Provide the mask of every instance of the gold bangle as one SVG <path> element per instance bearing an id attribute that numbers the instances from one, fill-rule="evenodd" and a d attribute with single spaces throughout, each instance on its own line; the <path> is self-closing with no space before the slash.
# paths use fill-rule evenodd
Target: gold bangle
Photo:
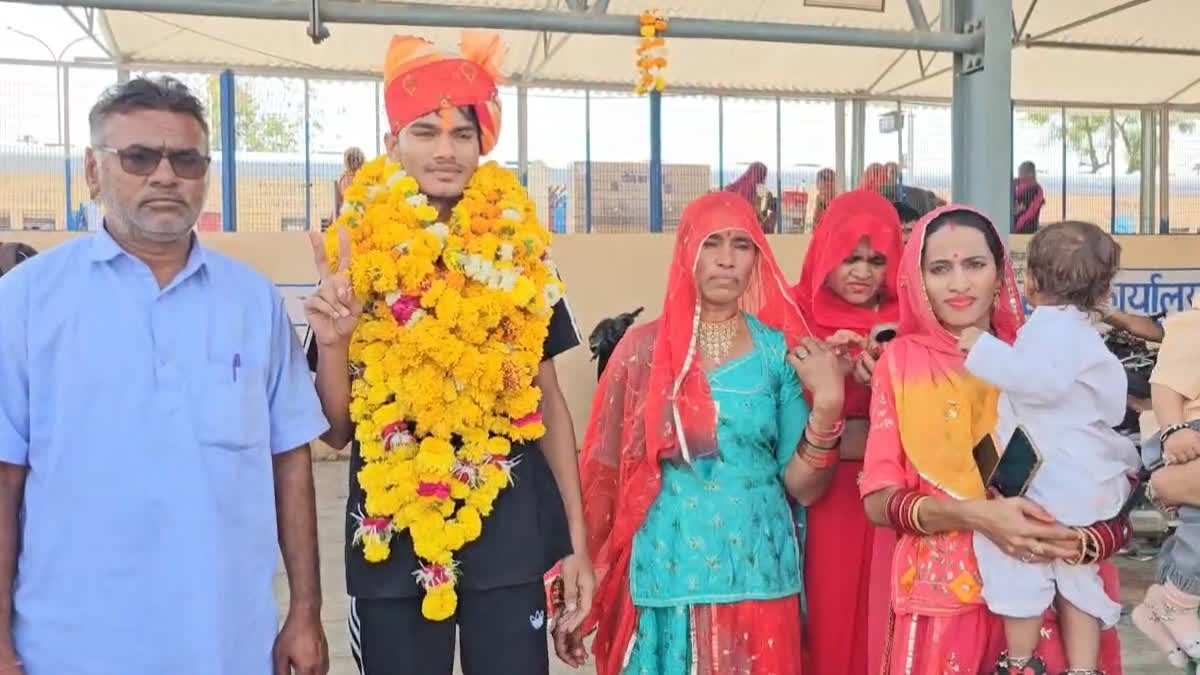
<path id="1" fill-rule="evenodd" d="M 1087 552 L 1087 534 L 1084 528 L 1072 528 L 1077 535 L 1078 539 L 1079 553 L 1075 558 L 1063 560 L 1065 563 L 1073 566 L 1081 564 Z"/>
<path id="2" fill-rule="evenodd" d="M 1083 551 L 1078 564 L 1085 565 L 1089 565 L 1095 563 L 1099 556 L 1099 542 L 1095 534 L 1091 532 L 1089 528 L 1082 528 L 1085 542 L 1083 547 Z"/>
<path id="3" fill-rule="evenodd" d="M 914 530 L 923 535 L 927 536 L 931 533 L 925 529 L 921 523 L 920 518 L 920 510 L 924 502 L 930 498 L 927 496 L 923 496 L 913 502 L 910 512 L 910 519 Z"/>
<path id="4" fill-rule="evenodd" d="M 1089 532 L 1093 545 L 1090 552 L 1091 553 L 1090 560 L 1088 560 L 1089 565 L 1099 563 L 1101 559 L 1102 547 L 1101 542 L 1098 535 Z"/>

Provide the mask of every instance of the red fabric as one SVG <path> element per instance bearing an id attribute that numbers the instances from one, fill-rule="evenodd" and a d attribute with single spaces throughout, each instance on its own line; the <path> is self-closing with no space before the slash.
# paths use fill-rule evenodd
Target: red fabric
<path id="1" fill-rule="evenodd" d="M 892 204 L 876 192 L 861 189 L 841 194 L 833 200 L 824 214 L 821 225 L 815 229 L 806 254 L 799 281 L 793 289 L 793 297 L 816 337 L 824 339 L 841 330 L 851 330 L 865 337 L 879 324 L 897 322 L 899 317 L 897 278 L 903 244 L 898 214 Z M 825 284 L 826 279 L 854 250 L 864 237 L 868 240 L 872 249 L 883 254 L 888 262 L 881 290 L 881 301 L 877 310 L 851 305 L 831 291 Z M 846 382 L 846 401 L 844 412 L 847 417 L 868 417 L 870 390 L 849 376 Z"/>
<path id="2" fill-rule="evenodd" d="M 808 509 L 804 564 L 804 586 L 807 606 L 806 643 L 810 672 L 818 674 L 867 675 L 867 630 L 872 552 L 876 528 L 867 520 L 856 485 L 863 462 L 842 460 L 826 493 Z"/>
<path id="3" fill-rule="evenodd" d="M 1014 185 L 1014 201 L 1021 207 L 1017 209 L 1014 229 L 1015 233 L 1031 234 L 1036 231 L 1041 210 L 1045 202 L 1043 189 L 1035 179 L 1025 180 L 1018 179 Z"/>
<path id="4" fill-rule="evenodd" d="M 800 675 L 803 656 L 800 637 L 802 629 L 799 597 L 794 595 L 779 599 L 762 601 L 744 601 L 726 604 L 699 605 L 692 608 L 696 670 L 690 671 L 696 675 Z M 771 630 L 734 630 L 735 627 L 770 626 Z M 795 636 L 796 639 L 779 639 L 775 636 Z"/>
<path id="5" fill-rule="evenodd" d="M 501 78 L 498 67 L 504 56 L 504 49 L 497 35 L 466 30 L 461 38 L 461 56 L 441 54 L 429 41 L 411 36 L 396 36 L 392 39 L 384 64 L 384 101 L 391 133 L 395 134 L 413 121 L 432 112 L 460 106 L 472 106 L 479 122 L 481 154 L 487 155 L 498 141 L 500 128 L 500 106 L 497 85 Z"/>
<path id="6" fill-rule="evenodd" d="M 599 579 L 591 614 L 584 625 L 585 632 L 597 631 L 593 647 L 600 675 L 618 675 L 625 651 L 636 627 L 636 615 L 628 591 L 628 569 L 633 537 L 661 488 L 660 462 L 710 455 L 716 452 L 716 412 L 707 380 L 695 355 L 695 329 L 699 316 L 699 298 L 694 269 L 703 242 L 714 233 L 735 229 L 748 235 L 758 247 L 758 261 L 739 303 L 743 311 L 755 315 L 761 322 L 784 333 L 790 345 L 809 333 L 748 202 L 727 192 L 714 192 L 701 197 L 685 208 L 677 236 L 662 313 L 657 320 L 632 328 L 617 345 L 596 391 L 581 454 L 581 476 L 589 550 Z M 736 627 L 722 625 L 722 632 Z"/>
<path id="7" fill-rule="evenodd" d="M 753 207 L 757 198 L 757 186 L 765 182 L 768 171 L 766 165 L 760 162 L 753 162 L 740 177 L 726 187 L 725 191 L 740 195 Z"/>
<path id="8" fill-rule="evenodd" d="M 949 672 L 974 673 L 992 673 L 1005 645 L 1003 620 L 981 607 L 965 613 L 947 616 L 929 616 L 913 615 L 893 617 L 888 643 L 884 651 L 887 662 L 871 672 L 886 675 L 943 675 Z M 1048 673 L 1065 672 L 1068 667 L 1061 635 L 1054 612 L 1047 609 L 1037 654 L 1045 661 Z M 1109 675 L 1123 675 L 1119 634 L 1115 628 L 1101 632 L 1099 658 L 1100 670 Z M 1106 593 L 1113 598 L 1119 597 L 1119 577 L 1117 569 L 1111 562 L 1100 564 L 1100 574 Z"/>
<path id="9" fill-rule="evenodd" d="M 816 336 L 823 339 L 840 330 L 851 330 L 865 337 L 877 324 L 897 322 L 899 313 L 896 282 L 902 247 L 899 217 L 892 204 L 874 191 L 857 190 L 841 194 L 830 203 L 809 245 L 798 284 L 793 289 L 794 298 Z M 866 518 L 856 484 L 863 465 L 858 461 L 842 461 L 825 495 L 808 509 L 805 551 L 805 588 L 808 611 L 807 632 L 811 670 L 817 674 L 866 675 L 866 656 L 869 580 L 875 527 Z M 852 306 L 825 286 L 826 279 L 854 250 L 863 238 L 888 260 L 878 309 Z M 846 398 L 843 412 L 846 417 L 867 418 L 871 391 L 851 376 L 846 378 Z"/>

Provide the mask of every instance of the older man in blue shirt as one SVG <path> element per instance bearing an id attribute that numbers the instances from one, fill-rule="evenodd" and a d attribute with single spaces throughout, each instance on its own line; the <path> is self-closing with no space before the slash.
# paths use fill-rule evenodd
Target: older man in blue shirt
<path id="1" fill-rule="evenodd" d="M 88 182 L 106 206 L 106 228 L 47 250 L 0 279 L 0 590 L 0 675 L 286 675 L 325 675 L 329 658 L 321 625 L 314 496 L 308 443 L 327 428 L 293 328 L 274 285 L 250 267 L 201 246 L 192 231 L 202 207 L 210 163 L 208 130 L 201 103 L 177 81 L 137 79 L 110 89 L 90 112 L 92 143 L 85 158 Z M 292 605 L 280 631 L 272 588 L 279 542 L 288 575 Z"/>

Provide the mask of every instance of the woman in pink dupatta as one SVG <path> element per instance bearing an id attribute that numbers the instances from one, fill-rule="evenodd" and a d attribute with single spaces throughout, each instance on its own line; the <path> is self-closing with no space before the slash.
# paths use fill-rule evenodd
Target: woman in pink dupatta
<path id="1" fill-rule="evenodd" d="M 872 387 L 871 427 L 860 489 L 868 517 L 879 526 L 892 528 L 900 535 L 888 570 L 890 598 L 885 644 L 875 647 L 882 675 L 944 675 L 964 673 L 1009 673 L 997 665 L 1004 648 L 1002 621 L 985 606 L 972 544 L 973 530 L 984 534 L 1013 555 L 1039 559 L 1051 554 L 1067 560 L 1098 561 L 1116 552 L 1128 536 L 1127 524 L 1120 519 L 1083 528 L 1089 535 L 1053 523 L 1048 513 L 1026 499 L 988 499 L 971 450 L 995 426 L 998 391 L 967 373 L 951 319 L 962 320 L 972 312 L 1000 338 L 1011 343 L 1024 317 L 1009 258 L 993 225 L 979 212 L 953 204 L 930 213 L 918 225 L 905 248 L 900 267 L 900 336 L 890 343 L 876 366 Z M 1066 668 L 1056 621 L 1048 612 L 1039 653 L 1053 674 Z M 1106 631 L 1102 639 L 1101 666 L 1108 675 L 1121 674 L 1119 643 L 1115 631 Z M 1117 597 L 1116 570 L 1108 563 L 1101 565 L 1108 593 Z"/>

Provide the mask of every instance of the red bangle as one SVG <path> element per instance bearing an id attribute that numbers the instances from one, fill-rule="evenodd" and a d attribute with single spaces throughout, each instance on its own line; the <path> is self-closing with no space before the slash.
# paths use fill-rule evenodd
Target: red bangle
<path id="1" fill-rule="evenodd" d="M 823 438 L 830 437 L 839 437 L 844 429 L 844 419 L 839 419 L 826 428 L 818 428 L 813 422 L 812 416 L 810 415 L 806 425 L 807 429 L 813 433 L 813 435 Z"/>
<path id="2" fill-rule="evenodd" d="M 810 466 L 819 470 L 838 464 L 838 450 L 821 450 L 821 452 L 815 452 L 809 448 L 805 448 L 803 453 L 800 453 L 800 459 L 802 459 Z"/>
<path id="3" fill-rule="evenodd" d="M 913 517 L 915 507 L 918 501 L 926 496 L 915 490 L 898 489 L 889 496 L 885 506 L 886 516 L 889 522 L 898 532 L 920 536 L 928 534 L 917 528 L 916 523 Z"/>

